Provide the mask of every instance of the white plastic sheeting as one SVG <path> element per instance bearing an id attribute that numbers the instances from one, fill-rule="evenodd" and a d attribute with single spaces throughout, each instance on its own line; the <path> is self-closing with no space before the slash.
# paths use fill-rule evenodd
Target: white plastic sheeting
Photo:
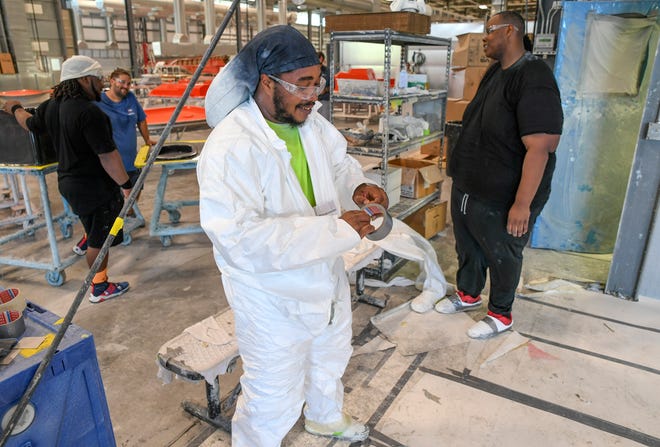
<path id="1" fill-rule="evenodd" d="M 587 20 L 587 29 L 580 90 L 584 94 L 597 94 L 618 93 L 630 95 L 638 95 L 644 65 L 649 48 L 649 41 L 656 24 L 656 18 L 629 18 L 611 15 L 589 13 Z"/>
<path id="2" fill-rule="evenodd" d="M 659 6 L 657 1 L 626 2 L 564 2 L 557 57 L 554 69 L 561 93 L 565 119 L 563 132 L 557 152 L 557 163 L 549 201 L 536 223 L 531 239 L 531 247 L 591 253 L 611 253 L 614 245 L 637 139 L 659 32 L 658 23 L 651 24 L 648 41 L 640 46 L 640 42 L 628 43 L 635 48 L 643 48 L 643 62 L 638 65 L 640 69 L 638 94 L 604 93 L 586 93 L 580 90 L 583 73 L 585 56 L 595 44 L 587 42 L 587 25 L 590 14 L 619 15 L 621 19 L 615 21 L 620 25 L 629 24 L 631 30 L 639 29 L 639 18 L 621 18 L 632 14 L 645 16 Z M 614 59 L 608 63 L 608 70 L 614 73 L 625 68 L 620 60 Z M 617 53 L 635 52 L 627 47 L 618 49 Z"/>

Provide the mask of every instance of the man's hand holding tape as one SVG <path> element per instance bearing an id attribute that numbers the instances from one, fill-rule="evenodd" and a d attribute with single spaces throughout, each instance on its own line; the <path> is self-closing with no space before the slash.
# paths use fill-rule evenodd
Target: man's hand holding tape
<path id="1" fill-rule="evenodd" d="M 361 207 L 368 204 L 375 203 L 382 205 L 386 210 L 389 206 L 389 199 L 386 192 L 380 187 L 373 184 L 363 183 L 355 189 L 352 197 L 354 202 Z"/>
<path id="2" fill-rule="evenodd" d="M 353 194 L 353 201 L 361 208 L 369 204 L 377 204 L 387 209 L 389 202 L 388 196 L 383 189 L 376 185 L 364 183 L 357 187 Z M 362 210 L 356 210 L 354 211 L 348 211 L 342 214 L 341 219 L 345 220 L 350 225 L 358 232 L 361 238 L 363 238 L 377 229 L 371 224 L 373 216 Z"/>

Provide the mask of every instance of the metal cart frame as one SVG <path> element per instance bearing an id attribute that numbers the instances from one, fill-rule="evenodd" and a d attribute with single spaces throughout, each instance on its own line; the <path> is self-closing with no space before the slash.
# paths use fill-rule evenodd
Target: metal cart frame
<path id="1" fill-rule="evenodd" d="M 34 213 L 28 199 L 26 185 L 24 190 L 26 207 L 25 215 L 18 218 L 23 224 L 23 229 L 0 238 L 0 246 L 12 241 L 32 235 L 40 228 L 46 227 L 51 254 L 51 262 L 32 261 L 15 257 L 0 256 L 0 264 L 45 270 L 47 271 L 45 277 L 50 286 L 61 286 L 65 281 L 65 269 L 82 258 L 74 254 L 61 258 L 58 248 L 54 224 L 59 224 L 62 235 L 65 239 L 71 238 L 73 231 L 73 225 L 77 218 L 66 201 L 62 199 L 64 209 L 62 213 L 53 216 L 50 204 L 46 175 L 57 170 L 57 162 L 47 165 L 33 166 L 0 165 L 0 174 L 21 175 L 21 184 L 25 186 L 25 175 L 34 175 L 38 180 L 43 211 L 43 216 Z"/>
<path id="2" fill-rule="evenodd" d="M 180 160 L 155 160 L 154 165 L 160 165 L 162 169 L 155 196 L 152 216 L 149 227 L 150 235 L 159 237 L 163 246 L 167 247 L 171 245 L 173 236 L 177 235 L 199 233 L 203 232 L 200 224 L 179 225 L 179 221 L 181 216 L 181 208 L 189 206 L 199 206 L 199 199 L 171 201 L 165 201 L 165 194 L 169 175 L 177 170 L 196 169 L 198 155 L 192 158 Z M 140 150 L 136 159 L 135 167 L 143 167 L 148 156 L 149 146 L 143 146 Z M 170 223 L 161 223 L 160 220 L 162 211 L 167 211 Z M 203 140 L 193 140 L 191 141 L 177 141 L 177 144 L 204 144 Z"/>

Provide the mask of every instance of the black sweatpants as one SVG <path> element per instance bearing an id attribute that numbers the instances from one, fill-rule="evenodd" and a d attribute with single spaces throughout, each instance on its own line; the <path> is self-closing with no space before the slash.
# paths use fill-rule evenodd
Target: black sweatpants
<path id="1" fill-rule="evenodd" d="M 529 231 L 521 237 L 514 237 L 507 232 L 508 209 L 477 200 L 453 186 L 451 196 L 451 210 L 459 267 L 457 273 L 457 289 L 473 297 L 479 296 L 485 285 L 487 268 L 490 274 L 490 291 L 488 309 L 492 312 L 510 317 L 515 294 L 522 268 L 523 250 L 528 241 L 530 232 L 542 206 L 531 211 L 529 226 Z"/>

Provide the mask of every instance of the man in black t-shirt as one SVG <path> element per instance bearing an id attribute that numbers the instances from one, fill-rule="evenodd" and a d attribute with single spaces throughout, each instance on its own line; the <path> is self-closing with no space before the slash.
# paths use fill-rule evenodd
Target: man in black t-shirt
<path id="1" fill-rule="evenodd" d="M 34 115 L 24 110 L 17 101 L 8 101 L 3 108 L 7 112 L 13 114 L 21 126 L 36 133 L 48 132 L 58 156 L 58 189 L 80 219 L 87 235 L 88 247 L 86 254 L 87 263 L 91 267 L 123 206 L 123 199 L 130 194 L 132 184 L 124 168 L 121 157 L 113 140 L 111 125 L 108 117 L 93 102 L 99 101 L 103 85 L 103 74 L 101 64 L 87 56 L 73 56 L 65 61 L 62 66 L 60 83 L 54 87 L 52 97 L 39 106 Z M 107 254 L 92 281 L 92 292 L 89 297 L 90 302 L 98 303 L 123 294 L 129 287 L 128 282 L 109 282 L 107 274 L 108 255 Z M 121 228 L 113 241 L 114 246 L 124 241 Z"/>
<path id="2" fill-rule="evenodd" d="M 529 232 L 548 198 L 555 164 L 555 151 L 562 131 L 563 115 L 558 87 L 551 71 L 545 63 L 526 51 L 523 43 L 524 21 L 518 13 L 505 11 L 495 15 L 488 21 L 483 39 L 485 54 L 496 62 L 486 71 L 475 96 L 464 112 L 461 133 L 448 164 L 448 172 L 452 179 L 451 211 L 459 264 L 457 275 L 457 293 L 437 303 L 435 307 L 439 313 L 452 313 L 473 309 L 481 305 L 480 294 L 485 285 L 487 269 L 490 274 L 490 290 L 487 316 L 468 330 L 468 337 L 487 338 L 510 329 L 513 322 L 511 311 L 521 271 L 523 250 L 529 238 Z"/>
<path id="3" fill-rule="evenodd" d="M 330 120 L 329 82 L 329 72 L 328 67 L 324 64 L 325 60 L 325 55 L 322 51 L 318 51 L 317 54 L 318 55 L 321 67 L 321 75 L 326 81 L 326 86 L 317 99 L 322 105 L 318 112 L 325 118 Z"/>

